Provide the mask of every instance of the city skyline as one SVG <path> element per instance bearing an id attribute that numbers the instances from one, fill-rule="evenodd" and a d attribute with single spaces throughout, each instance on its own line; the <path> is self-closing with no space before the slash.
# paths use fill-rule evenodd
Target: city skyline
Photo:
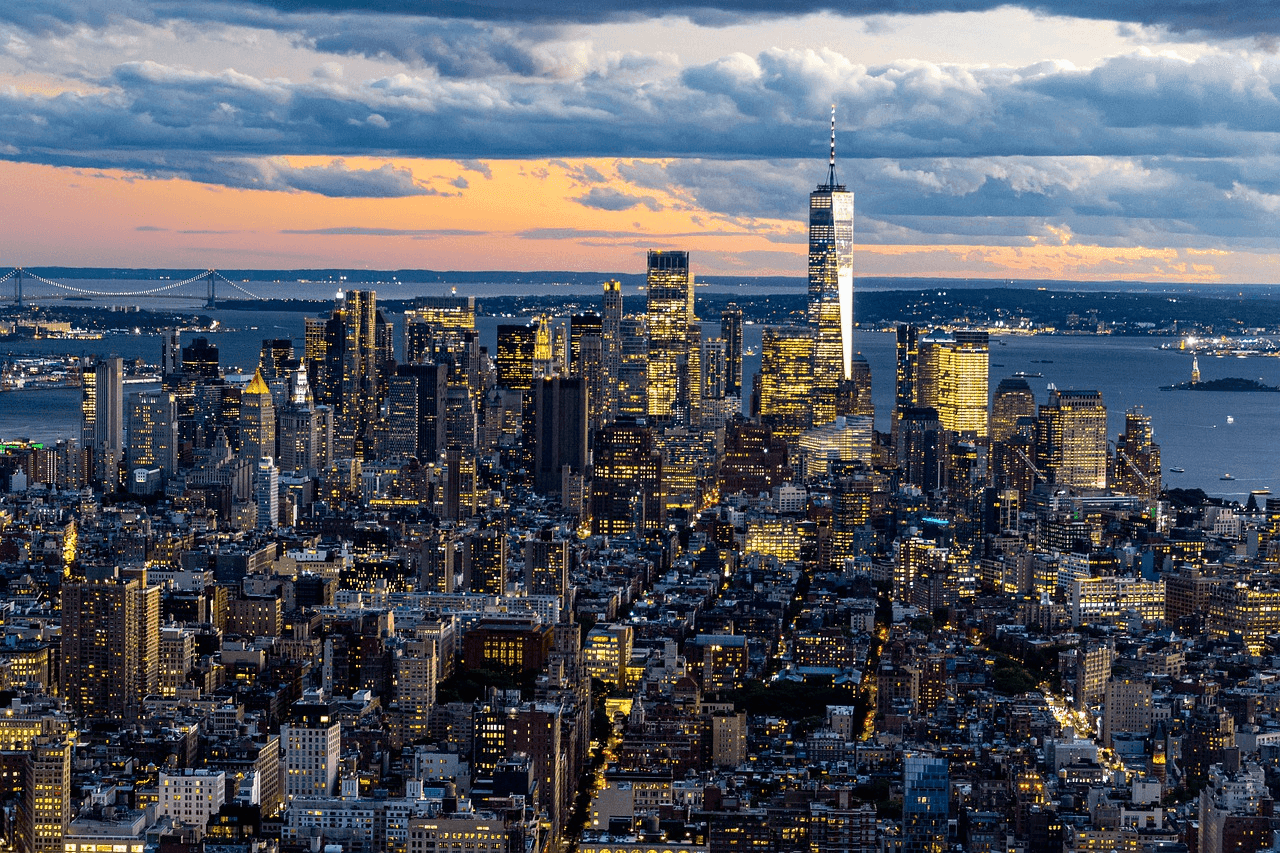
<path id="1" fill-rule="evenodd" d="M 0 174 L 24 204 L 9 206 L 0 262 L 21 265 L 633 270 L 647 248 L 689 250 L 707 274 L 800 274 L 805 267 L 803 194 L 819 176 L 830 104 L 836 104 L 842 139 L 841 179 L 859 198 L 859 274 L 1213 282 L 1274 282 L 1280 239 L 1269 219 L 1280 193 L 1271 126 L 1279 70 L 1267 41 L 1280 25 L 1262 9 L 1229 21 L 1182 9 L 1112 5 L 958 10 L 956 5 L 869 6 L 842 15 L 817 4 L 796 4 L 765 14 L 740 5 L 645 5 L 608 12 L 554 7 L 452 5 L 449 17 L 429 17 L 413 4 L 394 14 L 382 3 L 191 3 L 62 4 L 1 10 Z"/>

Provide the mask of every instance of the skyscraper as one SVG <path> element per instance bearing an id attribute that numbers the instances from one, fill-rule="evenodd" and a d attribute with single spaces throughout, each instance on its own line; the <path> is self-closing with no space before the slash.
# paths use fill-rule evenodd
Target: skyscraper
<path id="1" fill-rule="evenodd" d="M 161 375 L 166 376 L 181 372 L 182 366 L 180 332 L 177 328 L 166 328 L 161 330 Z"/>
<path id="2" fill-rule="evenodd" d="M 666 421 L 689 416 L 687 385 L 684 402 L 680 399 L 682 376 L 689 368 L 690 354 L 690 328 L 696 320 L 694 309 L 694 283 L 689 268 L 688 253 L 683 251 L 652 251 L 648 253 L 647 293 L 647 316 L 649 348 L 646 379 L 648 399 L 647 408 L 649 416 Z M 680 412 L 682 401 L 686 409 Z"/>
<path id="3" fill-rule="evenodd" d="M 257 507 L 257 520 L 256 527 L 260 530 L 273 530 L 278 527 L 279 517 L 279 472 L 272 458 L 264 456 L 257 461 L 253 480 L 254 496 Z"/>
<path id="4" fill-rule="evenodd" d="M 653 428 L 634 423 L 618 422 L 600 431 L 596 439 L 593 477 L 591 487 L 592 534 L 614 536 L 634 532 L 638 535 L 661 529 L 665 519 L 663 492 L 662 456 L 656 444 Z"/>
<path id="5" fill-rule="evenodd" d="M 1107 412 L 1099 391 L 1053 389 L 1048 402 L 1040 407 L 1035 426 L 1035 462 L 1040 474 L 1052 483 L 1082 489 L 1105 489 L 1107 484 Z"/>
<path id="6" fill-rule="evenodd" d="M 760 421 L 771 427 L 774 435 L 785 440 L 794 452 L 798 435 L 815 423 L 813 383 L 817 334 L 810 328 L 788 327 L 770 327 L 763 330 L 762 339 L 760 385 Z"/>
<path id="7" fill-rule="evenodd" d="M 1118 437 L 1109 480 L 1112 488 L 1128 494 L 1141 496 L 1150 502 L 1158 499 L 1162 490 L 1160 446 L 1153 441 L 1151 418 L 1139 409 L 1132 409 L 1126 412 L 1125 431 Z"/>
<path id="8" fill-rule="evenodd" d="M 1035 395 L 1025 378 L 1019 376 L 1003 378 L 998 385 L 991 404 L 990 433 L 991 444 L 1006 441 L 1017 431 L 1017 426 L 1019 418 L 1035 416 Z"/>
<path id="9" fill-rule="evenodd" d="M 853 349 L 854 301 L 853 260 L 854 216 L 854 194 L 837 182 L 835 167 L 835 111 L 832 107 L 829 168 L 827 178 L 810 194 L 808 271 L 809 287 L 808 323 L 816 335 L 814 351 L 815 423 L 825 423 L 835 418 L 834 398 L 839 381 L 851 378 Z"/>
<path id="10" fill-rule="evenodd" d="M 503 387 L 527 392 L 532 386 L 533 378 L 533 365 L 537 340 L 537 329 L 534 323 L 524 325 L 504 324 L 497 326 L 497 349 L 496 364 L 498 384 Z"/>
<path id="11" fill-rule="evenodd" d="M 609 422 L 616 418 L 618 413 L 619 376 L 622 360 L 622 336 L 623 296 L 620 282 L 611 279 L 603 284 L 603 300 L 601 322 L 601 333 L 606 390 L 604 405 L 606 413 L 605 421 Z"/>
<path id="12" fill-rule="evenodd" d="M 728 303 L 721 314 L 721 337 L 725 343 L 725 353 L 727 376 L 726 395 L 740 397 L 742 388 L 743 324 L 742 309 L 734 303 Z"/>
<path id="13" fill-rule="evenodd" d="M 561 492 L 561 468 L 566 465 L 578 472 L 585 471 L 587 460 L 588 392 L 585 379 L 564 377 L 542 377 L 534 385 L 531 422 L 526 426 L 532 436 L 534 484 L 535 491 L 545 495 Z"/>
<path id="14" fill-rule="evenodd" d="M 85 419 L 82 435 L 86 446 L 92 446 L 95 469 L 95 479 L 103 484 L 107 491 L 114 491 L 118 483 L 118 468 L 124 457 L 124 428 L 123 359 L 118 356 L 98 360 L 93 372 L 92 382 L 86 377 L 82 401 L 82 413 Z"/>
<path id="15" fill-rule="evenodd" d="M 381 358 L 375 291 L 351 290 L 343 298 L 341 310 L 345 335 L 336 436 L 343 456 L 362 457 L 377 414 L 377 398 L 378 374 Z"/>
<path id="16" fill-rule="evenodd" d="M 172 475 L 176 471 L 178 457 L 176 404 L 173 394 L 164 391 L 136 393 L 130 396 L 128 452 L 128 463 L 130 468 L 160 468 L 164 476 Z"/>
<path id="17" fill-rule="evenodd" d="M 920 339 L 915 387 L 919 406 L 935 408 L 943 428 L 956 433 L 979 438 L 987 437 L 989 401 L 988 394 L 989 352 L 988 332 L 976 330 L 958 330 L 950 335 L 931 335 Z"/>
<path id="18" fill-rule="evenodd" d="M 241 445 L 241 455 L 255 465 L 261 457 L 276 457 L 276 419 L 272 393 L 264 378 L 262 371 L 259 367 L 250 383 L 242 390 L 239 418 L 239 430 Z"/>

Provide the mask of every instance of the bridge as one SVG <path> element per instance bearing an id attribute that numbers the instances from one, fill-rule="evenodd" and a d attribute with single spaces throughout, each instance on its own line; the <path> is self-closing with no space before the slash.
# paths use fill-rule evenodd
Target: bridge
<path id="1" fill-rule="evenodd" d="M 49 279 L 22 267 L 17 267 L 0 277 L 0 285 L 12 281 L 12 295 L 8 303 L 19 308 L 30 302 L 58 300 L 79 297 L 85 298 L 100 297 L 116 298 L 138 297 L 186 300 L 203 299 L 205 309 L 216 309 L 219 285 L 228 286 L 252 300 L 263 299 L 214 269 L 206 270 L 183 280 L 140 289 L 115 291 L 93 289 Z"/>

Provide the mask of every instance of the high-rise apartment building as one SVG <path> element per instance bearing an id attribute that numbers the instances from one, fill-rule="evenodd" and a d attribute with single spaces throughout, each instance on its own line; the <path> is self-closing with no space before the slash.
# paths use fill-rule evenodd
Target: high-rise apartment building
<path id="1" fill-rule="evenodd" d="M 854 303 L 853 256 L 854 222 L 854 194 L 837 181 L 835 169 L 835 116 L 832 110 L 829 168 L 827 178 L 810 194 L 808 275 L 809 285 L 808 323 L 815 334 L 813 375 L 816 423 L 824 423 L 834 419 L 836 390 L 840 382 L 851 378 L 853 351 Z"/>
<path id="2" fill-rule="evenodd" d="M 1105 489 L 1107 484 L 1107 413 L 1100 392 L 1088 390 L 1054 390 L 1050 394 L 1048 402 L 1040 407 L 1035 426 L 1035 464 L 1041 476 L 1051 483 L 1082 489 Z"/>
<path id="3" fill-rule="evenodd" d="M 300 796 L 323 797 L 332 794 L 337 784 L 341 743 L 341 723 L 329 713 L 311 714 L 297 723 L 281 725 L 280 742 L 283 749 L 283 764 L 284 794 L 286 802 Z"/>
<path id="4" fill-rule="evenodd" d="M 131 394 L 129 411 L 128 464 L 131 470 L 135 468 L 161 469 L 163 476 L 170 476 L 177 470 L 178 454 L 178 430 L 176 404 L 173 394 L 161 391 Z"/>
<path id="5" fill-rule="evenodd" d="M 76 713 L 89 717 L 133 721 L 140 716 L 144 697 L 157 691 L 159 674 L 159 639 L 160 587 L 146 585 L 145 571 L 133 576 L 114 576 L 93 580 L 67 582 L 62 585 L 62 667 L 64 695 Z"/>
<path id="6" fill-rule="evenodd" d="M 689 253 L 682 251 L 649 251 L 648 256 L 647 301 L 648 355 L 646 380 L 647 388 L 647 411 L 649 416 L 663 421 L 680 420 L 689 423 L 691 402 L 688 375 L 691 365 L 691 329 L 696 320 L 694 309 L 694 280 L 689 268 Z"/>
<path id="7" fill-rule="evenodd" d="M 569 580 L 570 557 L 569 542 L 555 528 L 548 526 L 541 530 L 530 534 L 525 542 L 524 552 L 526 593 L 530 595 L 565 595 Z"/>
<path id="8" fill-rule="evenodd" d="M 955 433 L 978 438 L 987 437 L 989 402 L 988 393 L 989 349 L 988 332 L 974 330 L 959 330 L 950 335 L 932 335 L 919 339 L 916 384 L 918 405 L 936 409 L 943 427 Z"/>
<path id="9" fill-rule="evenodd" d="M 947 848 L 947 841 L 950 795 L 948 765 L 946 759 L 922 754 L 908 754 L 904 759 L 904 785 L 902 831 L 902 853 L 943 853 Z"/>
<path id="10" fill-rule="evenodd" d="M 73 733 L 65 736 L 37 738 L 26 755 L 23 768 L 22 793 L 16 825 L 13 849 L 21 853 L 64 853 L 64 836 L 72 820 L 71 761 L 76 737 Z"/>

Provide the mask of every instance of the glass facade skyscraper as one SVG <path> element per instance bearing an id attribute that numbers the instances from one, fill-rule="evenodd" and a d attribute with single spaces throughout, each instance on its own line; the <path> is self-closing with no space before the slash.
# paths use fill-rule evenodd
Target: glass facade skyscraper
<path id="1" fill-rule="evenodd" d="M 808 323 L 816 333 L 814 357 L 815 423 L 825 423 L 834 419 L 836 391 L 840 381 L 852 378 L 854 306 L 853 257 L 854 218 L 854 194 L 837 182 L 835 170 L 835 125 L 833 108 L 830 162 L 827 178 L 810 194 L 808 274 L 809 288 Z"/>

